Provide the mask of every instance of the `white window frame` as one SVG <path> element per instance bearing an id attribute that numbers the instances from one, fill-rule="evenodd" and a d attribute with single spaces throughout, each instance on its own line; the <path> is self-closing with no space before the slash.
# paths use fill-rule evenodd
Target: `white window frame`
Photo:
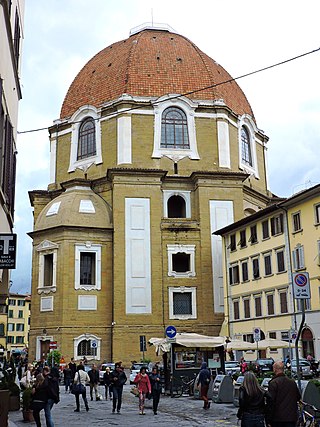
<path id="1" fill-rule="evenodd" d="M 261 278 L 261 274 L 260 257 L 257 255 L 251 257 L 252 271 L 252 279 L 255 280 L 259 280 Z M 254 261 L 257 261 L 259 273 L 257 277 L 254 276 Z"/>
<path id="2" fill-rule="evenodd" d="M 255 134 L 258 130 L 252 119 L 249 115 L 245 114 L 240 117 L 238 124 L 238 135 L 239 157 L 239 168 L 245 172 L 250 173 L 248 174 L 253 175 L 258 179 L 260 178 L 259 174 L 257 158 Z M 242 162 L 242 147 L 241 130 L 244 126 L 248 132 L 249 137 L 250 141 L 251 154 L 252 158 L 252 167 L 246 163 Z"/>
<path id="3" fill-rule="evenodd" d="M 83 357 L 84 356 L 78 356 L 77 352 L 78 344 L 83 340 L 93 340 L 97 342 L 97 351 L 95 356 L 88 355 L 86 356 L 87 360 L 100 360 L 101 348 L 101 343 L 102 339 L 97 336 L 92 334 L 86 333 L 74 338 L 74 359 L 77 360 Z"/>
<path id="4" fill-rule="evenodd" d="M 314 205 L 314 219 L 315 225 L 319 225 L 320 223 L 320 203 L 318 203 Z"/>
<path id="5" fill-rule="evenodd" d="M 88 290 L 86 291 L 95 290 L 101 290 L 101 244 L 92 244 L 91 242 L 87 242 L 84 244 L 76 244 L 75 247 L 75 289 Z M 80 261 L 82 252 L 87 252 L 95 253 L 95 285 L 80 285 Z"/>
<path id="6" fill-rule="evenodd" d="M 154 112 L 155 116 L 154 125 L 154 146 L 152 156 L 152 158 L 156 158 L 167 157 L 176 162 L 186 157 L 195 160 L 199 160 L 200 158 L 197 148 L 195 124 L 194 115 L 197 104 L 185 97 L 181 97 L 173 99 L 172 100 L 173 94 L 162 97 L 158 99 L 156 104 L 154 104 Z M 170 107 L 176 107 L 181 109 L 186 114 L 189 139 L 189 149 L 184 149 L 162 148 L 161 145 L 161 131 L 162 115 L 165 109 Z"/>
<path id="7" fill-rule="evenodd" d="M 302 231 L 301 220 L 301 211 L 297 211 L 297 212 L 292 213 L 292 225 L 293 233 L 296 233 Z M 295 227 L 295 218 L 300 218 L 298 219 L 300 227 L 298 228 Z"/>
<path id="8" fill-rule="evenodd" d="M 170 190 L 163 190 L 163 212 L 164 218 L 168 218 L 168 203 L 169 199 L 173 196 L 179 196 L 183 198 L 185 202 L 186 210 L 186 217 L 184 218 L 190 219 L 191 217 L 191 191 Z"/>
<path id="9" fill-rule="evenodd" d="M 57 276 L 57 267 L 58 251 L 59 245 L 47 240 L 42 241 L 36 248 L 39 257 L 38 278 L 38 287 L 37 289 L 39 294 L 44 293 L 56 292 Z M 45 263 L 45 255 L 49 255 L 53 253 L 53 261 L 52 282 L 52 286 L 44 286 L 44 282 L 45 270 L 44 271 Z"/>
<path id="10" fill-rule="evenodd" d="M 285 314 L 289 313 L 289 306 L 288 295 L 288 291 L 287 289 L 283 289 L 278 291 L 279 297 L 279 313 L 281 314 Z M 286 295 L 286 309 L 288 309 L 284 312 L 281 311 L 281 295 L 284 294 Z"/>
<path id="11" fill-rule="evenodd" d="M 44 296 L 40 298 L 40 312 L 44 312 L 53 311 L 53 305 L 54 297 L 52 296 Z"/>
<path id="12" fill-rule="evenodd" d="M 300 244 L 299 244 L 293 249 L 292 253 L 293 263 L 293 268 L 295 271 L 302 270 L 306 268 L 305 265 L 304 246 Z"/>
<path id="13" fill-rule="evenodd" d="M 249 295 L 248 297 L 244 297 L 242 298 L 243 306 L 243 318 L 246 319 L 250 319 L 252 317 L 251 312 L 252 307 L 251 306 L 251 298 Z M 248 301 L 249 315 L 250 316 L 246 317 L 245 306 L 245 302 Z"/>
<path id="14" fill-rule="evenodd" d="M 272 253 L 270 252 L 265 252 L 267 253 L 263 253 L 263 257 L 264 271 L 264 275 L 265 277 L 269 277 L 269 276 L 273 275 L 272 257 Z M 266 269 L 266 260 L 265 262 L 266 257 L 269 257 L 270 259 L 270 266 L 271 272 L 267 274 Z"/>
<path id="15" fill-rule="evenodd" d="M 70 156 L 70 160 L 68 172 L 74 172 L 77 168 L 85 171 L 93 164 L 97 165 L 103 162 L 102 158 L 101 143 L 100 113 L 94 106 L 90 105 L 86 105 L 79 108 L 74 114 L 71 118 L 72 126 L 71 143 Z M 81 125 L 83 120 L 90 117 L 94 120 L 95 126 L 95 132 L 96 154 L 81 160 L 77 160 L 77 153 L 79 137 L 79 129 Z"/>
<path id="16" fill-rule="evenodd" d="M 241 319 L 240 306 L 240 299 L 238 298 L 236 298 L 232 300 L 232 317 L 234 321 L 240 320 Z M 238 305 L 238 309 L 239 317 L 236 318 L 235 316 L 235 312 L 234 308 L 236 302 Z"/>
<path id="17" fill-rule="evenodd" d="M 240 271 L 239 264 L 237 263 L 231 263 L 229 266 L 228 272 L 229 274 L 229 282 L 228 280 L 229 285 L 237 285 L 239 284 L 241 280 L 240 275 Z M 236 280 L 235 275 L 235 271 L 236 271 L 238 276 L 238 280 Z M 241 272 L 242 274 L 242 271 Z"/>
<path id="18" fill-rule="evenodd" d="M 262 296 L 261 294 L 257 294 L 253 296 L 254 298 L 254 310 L 255 316 L 256 318 L 264 316 L 263 315 L 263 311 Z M 260 304 L 261 314 L 259 315 L 257 315 L 256 304 L 256 300 L 259 299 L 260 299 Z"/>
<path id="19" fill-rule="evenodd" d="M 285 252 L 285 248 L 283 247 L 275 250 L 276 257 L 277 269 L 277 274 L 280 274 L 286 272 L 286 265 Z M 279 270 L 278 253 L 281 252 L 283 253 L 284 269 L 285 270 Z"/>
<path id="20" fill-rule="evenodd" d="M 196 287 L 187 287 L 181 286 L 183 287 L 170 287 L 168 288 L 169 296 L 169 319 L 187 320 L 192 319 L 197 319 L 197 314 L 196 293 Z M 173 297 L 174 293 L 183 293 L 186 292 L 191 293 L 192 305 L 192 313 L 187 315 L 178 314 L 174 314 L 173 311 Z"/>
<path id="21" fill-rule="evenodd" d="M 173 277 L 181 278 L 192 277 L 196 277 L 195 266 L 195 251 L 196 245 L 187 245 L 171 244 L 167 244 L 168 264 L 168 276 Z M 190 270 L 186 272 L 175 272 L 173 269 L 173 264 L 172 255 L 176 254 L 181 252 L 190 255 Z"/>

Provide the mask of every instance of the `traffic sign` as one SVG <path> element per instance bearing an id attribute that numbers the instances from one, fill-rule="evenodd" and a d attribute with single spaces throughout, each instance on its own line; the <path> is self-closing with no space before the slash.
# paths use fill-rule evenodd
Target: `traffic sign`
<path id="1" fill-rule="evenodd" d="M 57 349 L 57 341 L 50 341 L 49 346 L 49 347 L 52 351 L 53 349 Z"/>
<path id="2" fill-rule="evenodd" d="M 173 326 L 168 326 L 166 329 L 166 336 L 169 338 L 174 338 L 176 336 L 177 332 L 176 328 Z"/>
<path id="3" fill-rule="evenodd" d="M 255 327 L 254 329 L 253 327 L 253 336 L 255 342 L 256 340 L 256 342 L 261 340 L 261 329 L 259 327 Z"/>
<path id="4" fill-rule="evenodd" d="M 90 344 L 91 348 L 96 349 L 98 345 L 97 341 L 95 340 L 91 340 Z"/>
<path id="5" fill-rule="evenodd" d="M 295 340 L 297 337 L 297 331 L 292 329 L 290 331 L 290 338 L 291 340 Z"/>
<path id="6" fill-rule="evenodd" d="M 294 298 L 299 299 L 311 299 L 310 288 L 309 273 L 305 272 L 300 272 L 298 273 L 293 273 L 293 288 Z"/>

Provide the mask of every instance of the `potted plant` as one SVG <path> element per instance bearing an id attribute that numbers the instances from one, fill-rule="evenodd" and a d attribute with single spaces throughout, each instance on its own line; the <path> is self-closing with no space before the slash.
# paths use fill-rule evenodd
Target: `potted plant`
<path id="1" fill-rule="evenodd" d="M 23 420 L 26 422 L 30 422 L 34 421 L 32 408 L 31 410 L 30 406 L 32 401 L 32 387 L 29 387 L 25 388 L 22 394 L 22 404 Z"/>
<path id="2" fill-rule="evenodd" d="M 0 388 L 2 390 L 8 390 L 9 392 L 9 411 L 16 411 L 20 409 L 20 387 L 16 384 L 15 379 L 15 369 L 10 368 L 8 369 L 3 371 L 3 377 L 1 381 Z"/>

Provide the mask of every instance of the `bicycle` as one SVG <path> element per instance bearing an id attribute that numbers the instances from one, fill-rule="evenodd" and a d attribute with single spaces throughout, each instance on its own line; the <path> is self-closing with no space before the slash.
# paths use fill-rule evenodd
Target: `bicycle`
<path id="1" fill-rule="evenodd" d="M 194 387 L 196 376 L 196 374 L 194 374 L 194 378 L 189 379 L 191 378 L 189 376 L 185 376 L 183 375 L 178 377 L 174 376 L 172 376 L 171 381 L 170 393 L 171 397 L 180 397 L 183 395 L 187 395 L 192 396 L 194 393 Z"/>
<path id="2" fill-rule="evenodd" d="M 297 426 L 302 427 L 320 427 L 320 410 L 315 407 L 312 405 L 302 401 L 299 404 L 299 417 L 298 421 Z M 310 408 L 308 412 L 306 408 Z"/>

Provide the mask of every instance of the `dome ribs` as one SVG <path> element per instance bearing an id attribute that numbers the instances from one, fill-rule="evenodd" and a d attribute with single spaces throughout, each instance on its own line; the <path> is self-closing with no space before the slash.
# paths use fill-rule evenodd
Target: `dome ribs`
<path id="1" fill-rule="evenodd" d="M 127 39 L 115 43 L 96 54 L 80 71 L 69 88 L 62 106 L 60 118 L 66 118 L 71 116 L 83 105 L 91 104 L 97 108 L 105 103 L 116 99 L 125 93 L 133 96 L 150 97 L 160 97 L 167 94 L 185 94 L 192 99 L 215 100 L 222 98 L 227 106 L 238 114 L 248 113 L 253 116 L 251 108 L 243 92 L 235 81 L 216 87 L 211 87 L 218 83 L 231 79 L 230 75 L 218 64 L 203 52 L 186 37 L 166 31 L 147 29 L 133 35 Z"/>

